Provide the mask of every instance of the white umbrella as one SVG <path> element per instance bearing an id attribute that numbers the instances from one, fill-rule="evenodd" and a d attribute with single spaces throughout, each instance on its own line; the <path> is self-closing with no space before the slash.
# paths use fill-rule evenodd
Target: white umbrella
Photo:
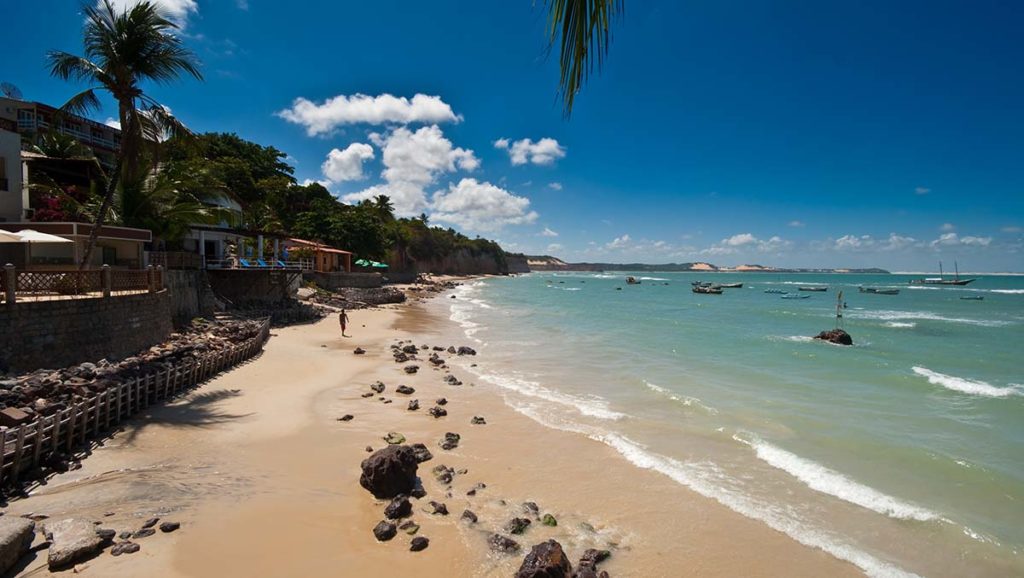
<path id="1" fill-rule="evenodd" d="M 0 243 L 19 243 L 24 242 L 17 233 L 13 233 L 5 230 L 0 230 Z"/>
<path id="2" fill-rule="evenodd" d="M 43 233 L 29 229 L 27 230 L 22 230 L 14 234 L 20 237 L 21 241 L 28 243 L 72 243 L 72 241 L 63 237 L 45 233 Z"/>

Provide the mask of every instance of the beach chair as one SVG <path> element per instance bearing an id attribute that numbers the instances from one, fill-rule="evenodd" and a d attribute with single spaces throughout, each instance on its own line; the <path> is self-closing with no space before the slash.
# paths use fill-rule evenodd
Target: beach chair
<path id="1" fill-rule="evenodd" d="M 285 262 L 284 262 L 280 260 L 276 260 L 276 266 L 280 267 L 281 268 L 286 268 L 288 267 Z"/>
<path id="2" fill-rule="evenodd" d="M 253 265 L 246 259 L 239 258 L 238 260 L 242 267 L 243 268 L 253 268 Z"/>
<path id="3" fill-rule="evenodd" d="M 257 263 L 260 268 L 269 268 L 269 267 L 266 262 L 262 259 L 257 259 Z"/>

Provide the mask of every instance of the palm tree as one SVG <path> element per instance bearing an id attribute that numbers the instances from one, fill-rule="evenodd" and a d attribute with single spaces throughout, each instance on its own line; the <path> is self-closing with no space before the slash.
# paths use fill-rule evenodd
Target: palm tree
<path id="1" fill-rule="evenodd" d="M 80 264 L 83 269 L 88 262 L 120 181 L 135 184 L 146 171 L 143 147 L 161 140 L 167 135 L 188 135 L 188 130 L 170 114 L 169 110 L 144 92 L 140 85 L 144 82 L 168 83 L 188 74 L 201 81 L 198 61 L 193 53 L 183 46 L 179 37 L 173 33 L 179 28 L 153 3 L 145 0 L 118 14 L 110 0 L 103 0 L 100 6 L 83 5 L 85 16 L 84 41 L 85 57 L 53 50 L 47 56 L 51 75 L 62 79 L 90 83 L 90 87 L 71 98 L 62 109 L 80 115 L 100 107 L 96 91 L 105 89 L 117 102 L 122 135 L 113 173 L 108 180 L 104 197 Z"/>
<path id="2" fill-rule="evenodd" d="M 216 201 L 224 195 L 215 189 L 207 189 L 207 195 L 201 198 L 195 192 L 206 175 L 170 170 L 161 170 L 154 175 L 144 178 L 144 182 L 124 187 L 112 216 L 123 225 L 150 229 L 154 235 L 154 240 L 173 243 L 181 240 L 193 224 L 213 225 L 225 221 L 234 221 L 234 216 L 229 209 L 217 205 Z"/>
<path id="3" fill-rule="evenodd" d="M 596 60 L 599 71 L 610 46 L 610 28 L 613 17 L 622 13 L 623 0 L 549 0 L 549 50 L 558 44 L 560 72 L 559 85 L 564 107 L 564 114 L 568 117 L 571 113 L 576 95 L 588 79 Z"/>
<path id="4" fill-rule="evenodd" d="M 49 130 L 38 135 L 30 148 L 31 152 L 44 155 L 50 158 L 66 160 L 89 160 L 98 162 L 92 149 L 84 145 L 72 136 L 55 130 Z"/>

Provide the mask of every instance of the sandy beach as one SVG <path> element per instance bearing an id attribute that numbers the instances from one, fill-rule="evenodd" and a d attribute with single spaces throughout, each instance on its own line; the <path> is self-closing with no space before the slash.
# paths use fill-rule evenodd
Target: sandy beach
<path id="1" fill-rule="evenodd" d="M 450 323 L 415 303 L 350 312 L 350 338 L 341 338 L 335 316 L 313 324 L 275 329 L 262 355 L 169 404 L 149 408 L 93 452 L 80 469 L 52 478 L 28 498 L 9 503 L 4 515 L 42 514 L 54 520 L 72 516 L 97 521 L 105 528 L 136 531 L 147 518 L 181 522 L 181 530 L 139 539 L 141 552 L 115 557 L 106 552 L 75 569 L 92 576 L 325 576 L 329 575 L 510 576 L 531 546 L 553 537 L 563 545 L 574 563 L 586 548 L 609 549 L 613 556 L 600 567 L 614 576 L 846 576 L 860 573 L 852 566 L 690 491 L 657 472 L 634 467 L 607 446 L 577 434 L 548 429 L 505 406 L 500 392 L 474 383 L 453 366 L 452 373 L 465 384 L 456 387 L 443 382 L 446 372 L 426 362 L 427 352 L 419 354 L 419 372 L 408 376 L 392 358 L 390 345 L 409 338 L 418 345 L 460 346 L 451 340 Z M 424 443 L 434 455 L 418 469 L 427 497 L 413 501 L 413 517 L 430 546 L 422 552 L 409 552 L 410 536 L 401 531 L 391 542 L 377 542 L 372 532 L 386 505 L 359 486 L 360 465 L 369 448 L 382 449 L 387 432 L 400 432 L 411 443 Z M 555 528 L 536 521 L 517 539 L 524 551 L 515 556 L 489 552 L 486 538 L 523 512 L 522 503 L 529 501 L 558 520 Z M 17 575 L 46 577 L 46 550 L 42 550 Z M 441 463 L 458 471 L 449 487 L 436 480 L 430 470 Z M 447 431 L 461 435 L 459 447 L 445 451 L 437 444 Z M 448 416 L 434 419 L 427 411 L 443 396 Z M 380 396 L 362 397 L 378 379 L 387 387 Z M 431 500 L 446 503 L 449 516 L 431 514 Z M 459 519 L 466 508 L 479 516 L 476 525 Z M 410 396 L 395 393 L 399 383 L 416 389 Z M 407 410 L 409 399 L 419 399 L 419 411 Z M 485 417 L 486 425 L 471 425 L 473 416 Z M 366 355 L 353 355 L 356 346 L 366 350 Z"/>

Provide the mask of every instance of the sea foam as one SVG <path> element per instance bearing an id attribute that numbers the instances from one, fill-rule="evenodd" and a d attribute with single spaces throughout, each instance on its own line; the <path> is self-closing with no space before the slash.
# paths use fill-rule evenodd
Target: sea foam
<path id="1" fill-rule="evenodd" d="M 749 440 L 735 434 L 733 438 L 751 447 L 755 451 L 758 458 L 776 468 L 782 470 L 796 478 L 812 489 L 896 519 L 926 521 L 940 519 L 937 514 L 928 510 L 899 500 L 853 480 L 816 462 L 806 459 L 756 438 Z"/>
<path id="2" fill-rule="evenodd" d="M 644 384 L 651 390 L 676 402 L 688 407 L 696 407 L 712 415 L 718 415 L 718 410 L 703 403 L 699 398 L 679 395 L 672 392 L 665 388 L 643 379 Z"/>
<path id="3" fill-rule="evenodd" d="M 597 396 L 581 396 L 553 391 L 536 382 L 509 375 L 482 372 L 477 374 L 483 379 L 495 385 L 527 396 L 541 399 L 572 408 L 583 415 L 604 420 L 619 420 L 625 418 L 626 414 L 609 409 L 607 401 Z"/>
<path id="4" fill-rule="evenodd" d="M 943 386 L 947 389 L 964 393 L 989 397 L 1001 398 L 1016 395 L 1024 395 L 1024 388 L 1016 384 L 1012 384 L 1008 387 L 998 387 L 986 382 L 967 379 L 948 375 L 933 371 L 924 367 L 914 366 L 913 371 L 918 375 L 926 378 L 931 384 Z"/>
<path id="5" fill-rule="evenodd" d="M 850 314 L 848 317 L 884 321 L 924 320 L 966 324 L 991 327 L 996 327 L 1010 325 L 1010 321 L 946 317 L 932 312 L 924 311 L 911 312 L 905 311 L 882 310 L 870 311 L 866 310 L 862 311 L 858 310 Z"/>

